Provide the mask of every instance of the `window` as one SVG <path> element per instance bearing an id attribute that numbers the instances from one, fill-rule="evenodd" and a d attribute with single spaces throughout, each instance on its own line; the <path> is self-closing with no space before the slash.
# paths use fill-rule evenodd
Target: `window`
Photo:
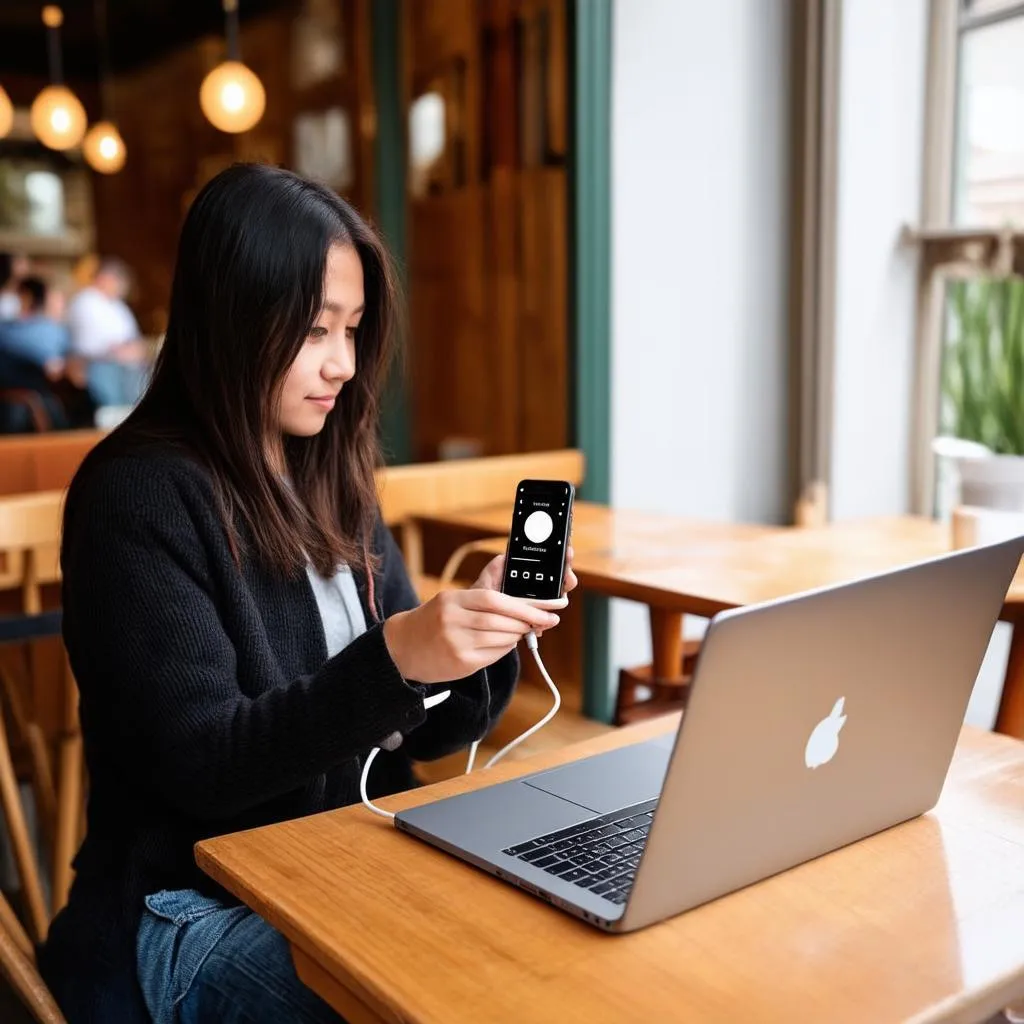
<path id="1" fill-rule="evenodd" d="M 347 111 L 343 107 L 337 106 L 325 110 L 300 114 L 295 120 L 295 145 L 294 166 L 299 173 L 320 181 L 339 192 L 346 192 L 353 185 L 355 177 L 350 122 Z"/>
<path id="2" fill-rule="evenodd" d="M 953 216 L 955 224 L 974 227 L 1024 226 L 1024 6 L 1000 0 L 965 0 L 960 32 L 957 119 L 954 164 Z"/>
<path id="3" fill-rule="evenodd" d="M 933 440 L 944 429 L 962 433 L 962 418 L 952 405 L 957 395 L 954 350 L 963 358 L 965 301 L 979 314 L 970 318 L 974 351 L 982 351 L 980 336 L 988 329 L 992 346 L 1000 344 L 998 330 L 986 327 L 992 311 L 979 299 L 994 289 L 997 299 L 1024 270 L 1024 58 L 1024 0 L 930 0 L 930 43 L 925 125 L 923 226 L 907 233 L 920 247 L 916 367 L 912 451 L 912 507 L 917 513 L 947 515 L 955 495 L 949 486 L 949 465 L 933 456 Z M 992 284 L 979 286 L 975 278 Z"/>
<path id="4" fill-rule="evenodd" d="M 58 236 L 66 229 L 65 214 L 64 183 L 60 174 L 35 161 L 18 159 L 0 160 L 0 230 L 35 236 Z"/>

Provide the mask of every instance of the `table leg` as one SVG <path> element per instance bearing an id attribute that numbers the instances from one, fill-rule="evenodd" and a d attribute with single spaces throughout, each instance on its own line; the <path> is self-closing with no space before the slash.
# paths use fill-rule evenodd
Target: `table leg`
<path id="1" fill-rule="evenodd" d="M 297 975 L 304 984 L 318 995 L 343 1017 L 347 1024 L 384 1024 L 388 1022 L 399 1024 L 400 1020 L 395 1014 L 386 1012 L 379 1013 L 360 997 L 341 980 L 326 970 L 321 964 L 295 945 L 291 945 L 291 952 Z"/>
<path id="2" fill-rule="evenodd" d="M 682 670 L 683 646 L 683 613 L 651 607 L 649 610 L 652 636 L 652 676 L 654 681 L 678 679 Z"/>
<path id="3" fill-rule="evenodd" d="M 995 726 L 997 732 L 1024 739 L 1024 621 L 1015 616 L 1010 621 L 1013 631 L 1003 688 Z"/>

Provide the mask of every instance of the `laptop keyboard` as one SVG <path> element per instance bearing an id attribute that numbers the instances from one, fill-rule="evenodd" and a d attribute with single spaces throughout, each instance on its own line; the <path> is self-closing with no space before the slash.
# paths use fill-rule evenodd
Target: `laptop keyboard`
<path id="1" fill-rule="evenodd" d="M 505 849 L 503 853 L 529 863 L 533 866 L 603 897 L 614 904 L 623 905 L 632 886 L 643 849 L 646 843 L 657 800 L 651 800 L 600 816 Z"/>

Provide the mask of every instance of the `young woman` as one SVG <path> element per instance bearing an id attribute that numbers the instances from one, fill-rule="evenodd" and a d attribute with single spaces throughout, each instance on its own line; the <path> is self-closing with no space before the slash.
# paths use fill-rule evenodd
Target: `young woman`
<path id="1" fill-rule="evenodd" d="M 68 492 L 63 545 L 65 639 L 79 688 L 90 785 L 87 830 L 69 903 L 54 922 L 39 964 L 70 1022 L 336 1022 L 337 1016 L 296 979 L 284 938 L 203 876 L 193 864 L 196 840 L 358 802 L 361 764 L 372 746 L 402 744 L 378 777 L 411 781 L 407 760 L 440 757 L 483 735 L 507 706 L 517 674 L 516 644 L 527 631 L 550 628 L 558 617 L 500 593 L 501 558 L 489 564 L 472 589 L 440 595 L 419 608 L 399 553 L 378 512 L 374 485 L 379 399 L 393 348 L 397 310 L 393 273 L 381 243 L 350 207 L 328 190 L 280 169 L 236 165 L 210 182 L 193 202 L 181 235 L 165 341 L 150 387 L 132 416 L 88 457 Z M 422 700 L 436 682 L 453 689 L 448 701 L 425 713 Z"/>

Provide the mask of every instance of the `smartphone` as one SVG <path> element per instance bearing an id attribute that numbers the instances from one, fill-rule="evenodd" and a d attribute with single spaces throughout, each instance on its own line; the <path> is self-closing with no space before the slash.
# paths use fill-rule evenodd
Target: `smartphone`
<path id="1" fill-rule="evenodd" d="M 562 598 L 567 546 L 570 540 L 574 497 L 574 486 L 566 481 L 548 480 L 522 480 L 517 486 L 501 592 L 514 596 L 545 600 Z"/>

